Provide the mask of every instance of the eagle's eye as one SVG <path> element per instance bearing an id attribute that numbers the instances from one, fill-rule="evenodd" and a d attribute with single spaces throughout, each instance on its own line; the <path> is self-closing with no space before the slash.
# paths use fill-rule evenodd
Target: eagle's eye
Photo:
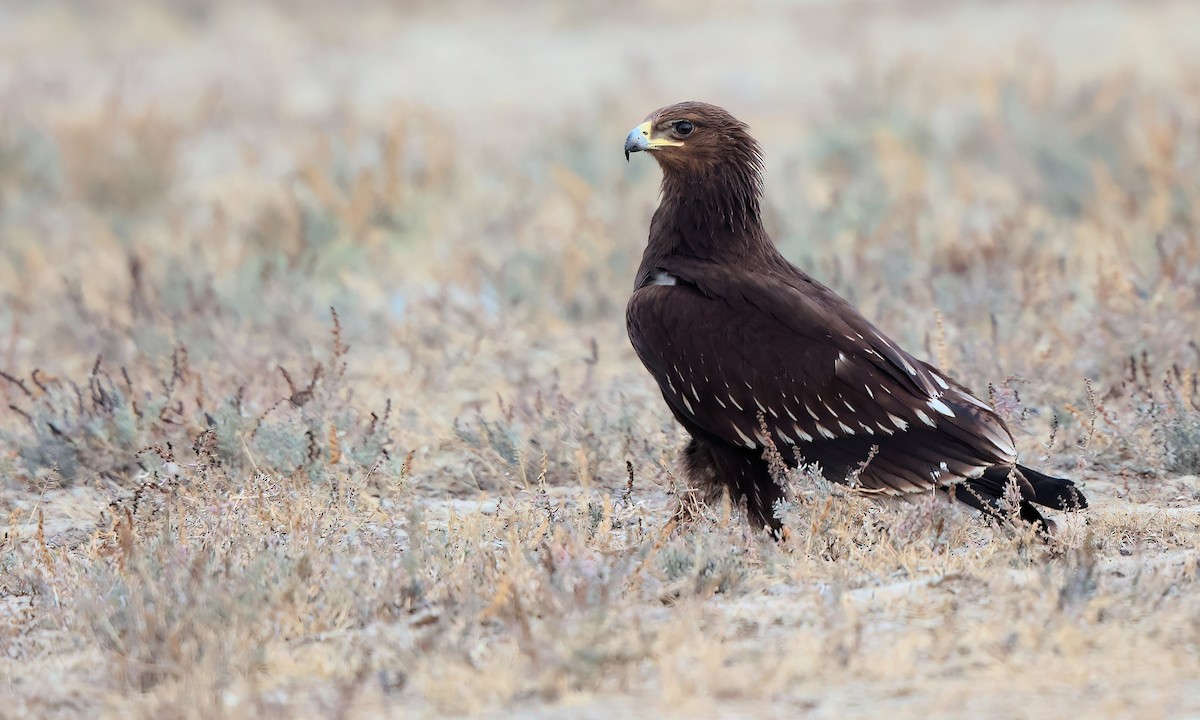
<path id="1" fill-rule="evenodd" d="M 686 120 L 681 120 L 674 124 L 674 129 L 677 134 L 681 136 L 688 136 L 694 131 L 694 124 Z"/>

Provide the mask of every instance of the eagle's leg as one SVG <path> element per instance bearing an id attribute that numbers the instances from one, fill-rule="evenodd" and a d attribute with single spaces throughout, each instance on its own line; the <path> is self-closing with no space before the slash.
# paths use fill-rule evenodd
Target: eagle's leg
<path id="1" fill-rule="evenodd" d="M 735 504 L 744 504 L 751 522 L 767 528 L 777 537 L 781 537 L 782 524 L 775 514 L 775 504 L 784 498 L 783 489 L 771 474 L 768 464 L 761 452 L 736 447 L 716 439 L 705 438 L 701 433 L 693 433 L 691 440 L 681 453 L 682 467 L 690 486 L 699 490 L 705 500 L 711 504 L 719 501 L 726 490 Z"/>

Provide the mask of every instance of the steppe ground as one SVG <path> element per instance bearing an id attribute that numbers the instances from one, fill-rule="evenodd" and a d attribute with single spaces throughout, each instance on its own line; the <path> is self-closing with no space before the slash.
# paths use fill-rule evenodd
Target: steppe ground
<path id="1" fill-rule="evenodd" d="M 690 2 L 657 0 L 562 3 L 11 0 L 0 7 L 0 507 L 7 519 L 0 549 L 0 718 L 575 717 L 1196 717 L 1200 710 L 1200 389 L 1200 8 L 1190 2 Z M 688 97 L 722 103 L 750 123 L 767 150 L 767 223 L 785 254 L 856 303 L 891 336 L 973 387 L 1010 421 L 1025 463 L 1076 478 L 1093 501 L 1088 512 L 1061 518 L 1049 544 L 932 502 L 882 507 L 804 472 L 792 473 L 785 544 L 751 532 L 729 506 L 699 507 L 674 471 L 682 436 L 624 338 L 623 309 L 656 200 L 658 171 L 649 157 L 623 162 L 621 140 L 650 109 Z"/>

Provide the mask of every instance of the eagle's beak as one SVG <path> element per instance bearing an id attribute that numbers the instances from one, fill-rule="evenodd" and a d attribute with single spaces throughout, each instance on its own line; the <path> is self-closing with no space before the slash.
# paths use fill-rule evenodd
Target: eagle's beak
<path id="1" fill-rule="evenodd" d="M 657 150 L 666 147 L 676 147 L 683 146 L 683 142 L 660 136 L 652 136 L 652 121 L 646 121 L 633 129 L 627 136 L 625 144 L 625 150 L 627 161 L 632 152 Z"/>
<path id="2" fill-rule="evenodd" d="M 651 122 L 647 121 L 634 128 L 627 136 L 625 143 L 625 155 L 628 162 L 631 153 L 652 149 L 650 140 Z"/>

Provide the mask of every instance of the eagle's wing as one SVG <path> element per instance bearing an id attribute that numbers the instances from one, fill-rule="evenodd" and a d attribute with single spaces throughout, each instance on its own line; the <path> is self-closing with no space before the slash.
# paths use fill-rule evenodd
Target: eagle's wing
<path id="1" fill-rule="evenodd" d="M 638 356 L 655 377 L 672 410 L 683 424 L 740 447 L 764 447 L 767 433 L 787 461 L 819 462 L 831 479 L 840 480 L 876 453 L 857 478 L 863 488 L 891 493 L 916 492 L 978 476 L 993 465 L 1011 465 L 1016 458 L 1011 436 L 994 411 L 934 368 L 919 361 L 890 341 L 836 294 L 792 267 L 767 275 L 691 260 L 672 258 L 630 298 L 627 314 L 629 335 Z"/>

